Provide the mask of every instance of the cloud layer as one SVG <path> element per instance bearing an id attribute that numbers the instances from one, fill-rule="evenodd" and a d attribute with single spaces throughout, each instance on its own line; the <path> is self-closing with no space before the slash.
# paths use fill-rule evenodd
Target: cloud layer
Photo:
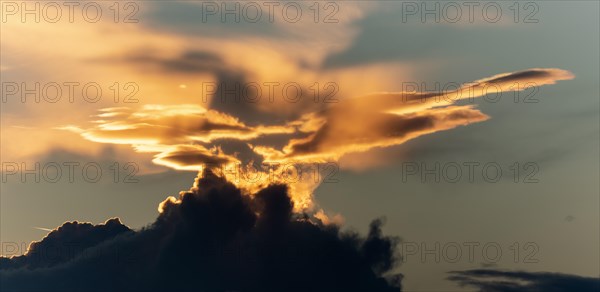
<path id="1" fill-rule="evenodd" d="M 459 102 L 501 92 L 526 90 L 532 86 L 538 87 L 573 78 L 573 74 L 565 70 L 549 68 L 536 68 L 528 70 L 501 74 L 467 83 L 443 92 L 387 92 L 370 94 L 365 96 L 342 98 L 339 103 L 328 104 L 290 120 L 272 120 L 271 124 L 257 123 L 263 120 L 258 114 L 255 121 L 244 122 L 237 116 L 239 109 L 260 107 L 257 103 L 240 98 L 239 104 L 231 108 L 212 105 L 212 110 L 193 104 L 169 105 L 147 105 L 137 110 L 126 108 L 107 108 L 96 116 L 95 126 L 84 128 L 72 125 L 63 128 L 76 131 L 88 140 L 102 143 L 129 144 L 138 152 L 154 153 L 154 163 L 177 169 L 197 171 L 208 165 L 230 168 L 256 163 L 299 164 L 336 162 L 348 154 L 364 152 L 377 148 L 399 145 L 420 136 L 487 120 L 489 117 L 472 105 L 458 105 Z M 224 79 L 221 62 L 212 55 L 194 53 L 185 57 L 199 60 L 195 62 L 184 62 L 158 61 L 153 58 L 137 58 L 135 62 L 158 63 L 163 70 L 206 71 L 216 74 L 218 78 Z M 319 182 L 304 178 L 292 186 L 291 193 L 297 208 L 312 207 L 312 192 Z M 223 152 L 223 146 L 237 143 L 238 147 Z M 271 170 L 262 170 L 265 178 Z M 213 103 L 218 103 L 219 98 L 212 97 Z"/>
<path id="2" fill-rule="evenodd" d="M 464 286 L 470 286 L 478 288 L 482 292 L 513 292 L 520 291 L 543 292 L 578 291 L 600 291 L 600 279 L 567 274 L 543 272 L 505 271 L 499 270 L 477 269 L 479 270 L 457 271 L 451 272 L 449 279 L 457 282 Z"/>
<path id="3" fill-rule="evenodd" d="M 86 223 L 69 222 L 53 231 L 44 240 L 32 244 L 28 253 L 24 256 L 0 259 L 0 277 L 2 288 L 8 291 L 324 291 L 400 291 L 401 275 L 390 274 L 397 261 L 395 249 L 398 239 L 381 235 L 381 221 L 374 221 L 366 238 L 351 232 L 341 232 L 337 226 L 324 224 L 318 219 L 307 214 L 295 213 L 285 185 L 272 185 L 256 193 L 249 195 L 229 182 L 207 170 L 189 191 L 181 192 L 178 199 L 172 197 L 164 201 L 159 208 L 161 213 L 153 224 L 139 231 L 132 231 L 114 218 L 97 227 Z"/>

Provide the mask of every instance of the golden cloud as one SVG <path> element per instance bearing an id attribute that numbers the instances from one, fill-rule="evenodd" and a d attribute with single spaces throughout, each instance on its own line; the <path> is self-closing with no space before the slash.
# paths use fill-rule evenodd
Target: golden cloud
<path id="1" fill-rule="evenodd" d="M 312 193 L 320 182 L 304 172 L 297 174 L 295 183 L 291 184 L 285 179 L 290 177 L 283 168 L 267 169 L 257 169 L 249 166 L 255 161 L 242 161 L 237 152 L 225 153 L 220 146 L 231 141 L 244 142 L 264 162 L 282 165 L 293 163 L 303 168 L 312 163 L 339 161 L 344 155 L 363 152 L 376 148 L 399 145 L 423 135 L 429 134 L 487 120 L 489 117 L 472 105 L 456 105 L 458 101 L 498 92 L 526 90 L 532 86 L 553 84 L 557 81 L 571 79 L 575 77 L 570 72 L 558 69 L 537 69 L 501 74 L 471 82 L 445 92 L 405 92 L 379 93 L 344 99 L 328 107 L 305 114 L 296 120 L 269 125 L 248 126 L 232 115 L 192 104 L 176 105 L 147 105 L 138 110 L 126 108 L 109 108 L 94 116 L 96 125 L 87 129 L 70 126 L 64 128 L 78 133 L 88 140 L 102 143 L 129 144 L 138 152 L 156 153 L 153 163 L 176 169 L 198 171 L 206 167 L 236 168 L 224 174 L 231 181 L 246 189 L 255 191 L 271 183 L 279 182 L 289 184 L 291 195 L 297 207 L 301 209 L 312 207 Z M 263 181 L 240 179 L 239 174 L 244 175 L 252 173 L 270 179 Z M 264 137 L 274 135 L 284 138 L 284 147 L 279 146 Z"/>

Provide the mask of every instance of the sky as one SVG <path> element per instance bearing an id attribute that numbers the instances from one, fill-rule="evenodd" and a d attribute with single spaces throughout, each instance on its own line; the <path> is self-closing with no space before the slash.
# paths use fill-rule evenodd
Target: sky
<path id="1" fill-rule="evenodd" d="M 592 282 L 597 287 L 600 274 L 600 184 L 600 114 L 600 5 L 597 1 L 469 2 L 356 1 L 212 2 L 190 1 L 86 2 L 3 1 L 0 26 L 1 132 L 0 254 L 7 257 L 23 255 L 44 244 L 43 238 L 62 238 L 70 225 L 106 239 L 105 246 L 134 242 L 151 247 L 156 234 L 188 225 L 187 208 L 219 209 L 220 198 L 192 205 L 185 198 L 209 195 L 202 183 L 229 198 L 228 182 L 243 193 L 241 212 L 257 213 L 239 221 L 255 223 L 247 238 L 272 238 L 269 227 L 276 219 L 301 225 L 284 229 L 303 240 L 306 221 L 318 227 L 318 238 L 332 236 L 352 248 L 346 235 L 365 236 L 358 255 L 369 259 L 369 244 L 377 241 L 381 258 L 395 258 L 394 266 L 384 261 L 365 261 L 393 287 L 391 276 L 401 274 L 403 291 L 506 291 L 501 282 L 478 281 L 486 277 L 528 281 L 530 289 Z M 5 272 L 9 289 L 36 289 L 19 285 L 26 279 L 43 276 Z M 76 256 L 57 266 L 55 279 L 83 263 Z M 279 194 L 287 192 L 292 208 L 278 218 Z M 160 256 L 175 267 L 183 252 L 169 249 Z M 351 269 L 337 262 L 340 275 Z M 396 255 L 392 257 L 386 245 L 394 243 Z M 268 184 L 286 184 L 286 192 Z M 216 172 L 220 179 L 211 178 L 206 169 Z M 233 220 L 214 215 L 218 222 Z M 226 209 L 234 218 L 241 214 Z"/>

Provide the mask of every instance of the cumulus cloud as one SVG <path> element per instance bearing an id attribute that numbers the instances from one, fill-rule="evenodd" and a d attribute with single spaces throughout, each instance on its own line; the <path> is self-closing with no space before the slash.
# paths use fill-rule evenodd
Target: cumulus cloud
<path id="1" fill-rule="evenodd" d="M 543 272 L 508 271 L 485 269 L 476 269 L 478 270 L 456 271 L 450 272 L 451 275 L 449 279 L 457 282 L 463 286 L 471 286 L 476 288 L 483 292 L 513 292 L 520 291 L 543 292 L 574 291 L 596 291 L 600 290 L 600 279 L 567 274 Z"/>
<path id="2" fill-rule="evenodd" d="M 390 273 L 398 261 L 395 250 L 398 239 L 382 235 L 381 221 L 374 221 L 366 238 L 352 232 L 341 232 L 337 226 L 325 224 L 315 217 L 305 213 L 295 213 L 285 185 L 272 185 L 254 193 L 248 193 L 208 170 L 199 177 L 189 191 L 180 193 L 178 198 L 170 197 L 161 204 L 159 216 L 154 223 L 139 231 L 131 231 L 114 218 L 99 226 L 74 222 L 65 224 L 52 232 L 43 240 L 32 245 L 30 252 L 19 258 L 1 258 L 0 275 L 3 289 L 10 291 L 265 291 L 400 291 L 401 275 Z M 48 246 L 61 247 L 75 245 L 79 248 L 69 252 L 69 256 L 57 256 L 40 264 L 32 264 L 32 252 Z"/>
<path id="3" fill-rule="evenodd" d="M 128 227 L 122 224 L 118 218 L 107 220 L 104 224 L 94 225 L 90 223 L 82 223 L 75 221 L 66 223 L 54 230 L 51 230 L 45 238 L 40 241 L 31 243 L 25 255 L 9 258 L 0 258 L 0 269 L 6 270 L 11 269 L 36 269 L 53 267 L 61 263 L 70 261 L 76 257 L 84 250 L 97 245 L 118 235 L 127 233 L 132 231 Z"/>

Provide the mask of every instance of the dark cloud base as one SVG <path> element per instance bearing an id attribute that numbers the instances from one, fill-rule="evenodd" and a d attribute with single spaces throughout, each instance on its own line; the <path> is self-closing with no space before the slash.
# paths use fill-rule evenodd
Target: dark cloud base
<path id="1" fill-rule="evenodd" d="M 480 292 L 516 292 L 520 291 L 541 292 L 561 292 L 566 291 L 595 292 L 600 291 L 600 278 L 585 277 L 559 273 L 539 272 L 507 271 L 484 269 L 479 269 L 475 270 L 459 271 L 450 272 L 451 275 L 449 279 L 457 282 L 463 286 L 477 287 Z"/>
<path id="2" fill-rule="evenodd" d="M 324 224 L 305 214 L 295 214 L 285 185 L 272 185 L 251 196 L 243 195 L 240 189 L 208 171 L 196 181 L 198 186 L 180 194 L 180 202 L 166 200 L 162 207 L 163 211 L 154 223 L 139 231 L 133 231 L 114 218 L 101 225 L 70 222 L 53 231 L 43 240 L 32 245 L 29 253 L 20 257 L 0 258 L 0 291 L 289 291 L 400 291 L 402 275 L 390 273 L 397 262 L 395 249 L 398 239 L 381 235 L 381 221 L 377 220 L 371 224 L 369 233 L 366 237 L 350 232 L 341 232 L 338 227 Z"/>
<path id="3" fill-rule="evenodd" d="M 132 230 L 115 218 L 98 225 L 88 223 L 68 222 L 48 234 L 43 240 L 33 243 L 26 255 L 10 258 L 0 257 L 0 291 L 238 291 L 359 291 L 376 292 L 401 291 L 402 275 L 392 273 L 399 260 L 396 250 L 397 238 L 384 236 L 381 230 L 382 220 L 372 221 L 367 237 L 353 232 L 341 232 L 336 225 L 326 225 L 308 214 L 295 214 L 285 185 L 272 185 L 252 195 L 246 195 L 234 185 L 208 171 L 196 180 L 195 187 L 180 194 L 180 201 L 167 200 L 161 205 L 162 211 L 154 223 L 139 231 Z M 510 271 L 479 269 L 450 272 L 448 279 L 468 289 L 489 292 L 544 291 L 600 291 L 600 279 L 558 273 Z"/>

